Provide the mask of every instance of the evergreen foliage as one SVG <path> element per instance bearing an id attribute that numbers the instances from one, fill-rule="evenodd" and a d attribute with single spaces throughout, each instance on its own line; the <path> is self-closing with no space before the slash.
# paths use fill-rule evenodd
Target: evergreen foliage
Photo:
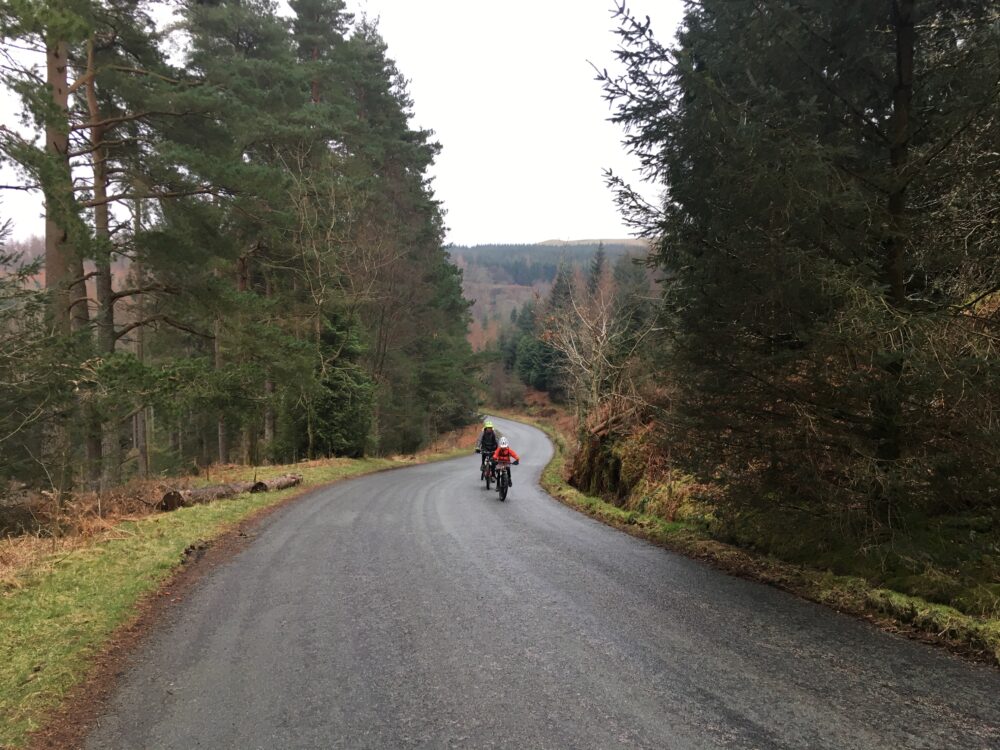
<path id="1" fill-rule="evenodd" d="M 592 296 L 597 294 L 604 279 L 607 263 L 607 259 L 604 244 L 600 243 L 594 255 L 589 268 L 587 279 L 587 287 L 588 293 Z"/>
<path id="2" fill-rule="evenodd" d="M 411 450 L 470 417 L 476 402 L 476 362 L 465 339 L 469 304 L 461 295 L 461 277 L 444 249 L 442 213 L 426 177 L 438 149 L 429 132 L 412 129 L 406 86 L 374 24 L 354 19 L 341 0 L 293 0 L 293 18 L 283 18 L 272 0 L 222 0 L 183 3 L 179 15 L 185 58 L 179 68 L 166 62 L 164 37 L 147 12 L 152 4 L 86 0 L 70 4 L 23 1 L 0 15 L 3 38 L 62 61 L 44 81 L 28 68 L 6 67 L 2 83 L 21 95 L 30 124 L 66 135 L 39 146 L 3 130 L 0 153 L 43 189 L 47 204 L 46 293 L 26 291 L 31 267 L 2 278 L 2 335 L 19 335 L 26 345 L 0 364 L 19 375 L 0 385 L 0 401 L 20 404 L 2 426 L 12 437 L 0 445 L 0 473 L 34 480 L 47 473 L 58 491 L 81 485 L 110 486 L 128 475 L 216 461 L 250 462 Z M 61 75 L 71 94 L 59 100 Z M 70 175 L 87 189 L 70 191 Z M 40 471 L 26 470 L 28 457 Z"/>
<path id="3" fill-rule="evenodd" d="M 838 529 L 882 533 L 920 514 L 998 507 L 1000 360 L 997 355 L 1000 234 L 995 215 L 1000 133 L 1000 30 L 995 4 L 983 2 L 727 2 L 690 3 L 675 48 L 659 43 L 646 23 L 620 8 L 623 77 L 604 76 L 606 92 L 647 175 L 667 187 L 665 203 L 651 207 L 615 177 L 620 205 L 633 225 L 656 243 L 656 259 L 664 273 L 670 335 L 660 378 L 671 398 L 649 414 L 667 415 L 674 459 L 729 488 L 732 518 L 779 507 L 839 519 Z"/>

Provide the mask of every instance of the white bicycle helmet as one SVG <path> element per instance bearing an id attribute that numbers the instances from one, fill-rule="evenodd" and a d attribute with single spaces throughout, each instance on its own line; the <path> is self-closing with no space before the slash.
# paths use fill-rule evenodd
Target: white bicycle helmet
<path id="1" fill-rule="evenodd" d="M 507 438 L 505 437 L 501 437 L 499 443 L 499 447 L 502 448 L 508 448 L 509 446 L 509 442 Z"/>

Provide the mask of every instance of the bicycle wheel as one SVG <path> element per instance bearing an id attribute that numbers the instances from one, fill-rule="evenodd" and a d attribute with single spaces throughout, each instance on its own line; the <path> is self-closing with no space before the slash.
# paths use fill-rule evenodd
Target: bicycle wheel
<path id="1" fill-rule="evenodd" d="M 501 473 L 500 477 L 497 479 L 498 483 L 499 497 L 500 501 L 505 501 L 507 495 L 508 489 L 508 485 L 505 474 Z"/>

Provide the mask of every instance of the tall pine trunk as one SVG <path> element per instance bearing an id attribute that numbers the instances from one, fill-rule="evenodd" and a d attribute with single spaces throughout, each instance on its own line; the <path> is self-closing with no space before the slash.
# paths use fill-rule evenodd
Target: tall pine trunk
<path id="1" fill-rule="evenodd" d="M 273 402 L 275 390 L 275 386 L 273 380 L 269 379 L 264 382 L 265 397 L 266 401 L 264 416 L 264 448 L 267 460 L 271 460 L 272 449 L 275 438 L 276 416 L 275 410 Z"/>
<path id="2" fill-rule="evenodd" d="M 46 150 L 57 166 L 53 173 L 58 176 L 45 186 L 46 223 L 45 228 L 45 271 L 46 287 L 50 294 L 50 309 L 54 332 L 63 336 L 86 329 L 89 322 L 87 292 L 82 260 L 71 243 L 69 230 L 73 192 L 69 155 L 69 96 L 68 65 L 69 45 L 65 40 L 49 39 L 46 50 L 46 79 L 52 98 L 53 112 L 46 122 Z M 56 470 L 52 472 L 54 489 L 60 498 L 73 487 L 73 434 L 72 423 L 79 415 L 73 416 L 55 427 L 51 442 Z M 83 422 L 88 459 L 97 448 L 85 412 Z"/>
<path id="3" fill-rule="evenodd" d="M 907 232 L 906 209 L 907 180 L 905 173 L 909 160 L 909 148 L 911 133 L 911 117 L 916 36 L 913 14 L 915 0 L 893 0 L 893 22 L 896 40 L 896 81 L 893 93 L 893 111 L 891 129 L 890 157 L 893 174 L 893 186 L 888 199 L 888 207 L 891 225 L 889 238 L 886 244 L 885 269 L 885 280 L 889 288 L 891 303 L 899 309 L 906 303 L 904 259 Z"/>
<path id="4" fill-rule="evenodd" d="M 890 158 L 891 168 L 891 189 L 888 196 L 889 236 L 885 243 L 884 282 L 889 291 L 889 303 L 896 310 L 902 310 L 906 304 L 905 267 L 905 251 L 908 231 L 907 212 L 907 171 L 912 124 L 911 120 L 916 34 L 914 22 L 914 0 L 892 0 L 892 21 L 895 34 L 896 69 L 891 126 Z M 888 344 L 895 347 L 884 369 L 883 382 L 875 401 L 875 453 L 884 481 L 891 483 L 891 472 L 894 465 L 903 455 L 902 382 L 905 365 L 906 331 L 902 330 L 902 341 Z M 876 494 L 876 513 L 879 520 L 890 526 L 893 521 L 893 489 L 880 487 Z"/>
<path id="5" fill-rule="evenodd" d="M 71 330 L 70 315 L 70 249 L 66 229 L 58 219 L 60 201 L 69 200 L 69 195 L 55 195 L 56 187 L 50 186 L 46 193 L 45 273 L 46 287 L 50 293 L 51 317 L 55 331 L 68 336 Z M 65 42 L 50 42 L 47 51 L 47 82 L 52 93 L 54 107 L 62 120 L 68 109 L 68 85 L 66 73 L 68 46 Z M 70 431 L 68 424 L 60 424 L 54 428 L 50 441 L 57 469 L 53 474 L 54 490 L 60 498 L 72 487 Z M 46 123 L 46 150 L 60 161 L 60 171 L 65 168 L 65 177 L 60 182 L 57 190 L 71 190 L 67 153 L 68 149 L 68 125 L 51 120 Z"/>
<path id="6" fill-rule="evenodd" d="M 106 132 L 97 97 L 94 41 L 92 36 L 88 43 L 88 60 L 85 91 L 90 122 L 90 142 L 93 180 L 95 281 L 97 305 L 95 320 L 98 356 L 114 355 L 116 345 L 114 318 L 115 301 L 111 267 L 112 248 L 108 196 L 108 155 L 105 140 Z M 99 478 L 102 490 L 117 483 L 120 478 L 121 454 L 118 419 L 115 414 L 101 416 L 92 414 L 90 428 L 94 440 L 99 434 L 100 448 L 93 457 L 89 456 L 91 478 Z"/>
<path id="7" fill-rule="evenodd" d="M 68 157 L 68 86 L 67 71 L 68 43 L 61 41 L 50 43 L 47 49 L 47 83 L 51 91 L 54 109 L 58 114 L 58 120 L 49 120 L 46 124 L 47 150 L 58 162 L 60 180 L 58 186 L 49 186 L 45 195 L 46 209 L 45 259 L 46 287 L 50 292 L 52 320 L 57 333 L 67 334 L 71 333 L 72 269 L 73 251 L 69 241 L 64 213 L 73 196 Z"/>
<path id="8" fill-rule="evenodd" d="M 228 445 L 226 420 L 224 411 L 220 411 L 218 417 L 216 426 L 217 432 L 217 450 L 218 460 L 220 464 L 225 464 L 228 460 L 229 449 Z M 214 366 L 217 372 L 223 368 L 223 360 L 221 342 L 221 338 L 222 326 L 221 319 L 217 319 L 215 323 L 214 350 Z"/>
<path id="9" fill-rule="evenodd" d="M 269 376 L 264 383 L 265 400 L 264 415 L 264 457 L 269 463 L 273 458 L 273 445 L 275 437 L 276 415 L 274 401 L 275 385 L 273 380 Z M 273 296 L 272 281 L 269 275 L 265 278 L 265 296 L 269 299 Z"/>
<path id="10" fill-rule="evenodd" d="M 147 417 L 151 407 L 142 404 L 134 417 L 134 441 L 137 453 L 139 475 L 144 478 L 150 474 L 149 444 L 149 426 L 151 421 Z M 135 329 L 135 353 L 138 361 L 144 364 L 145 350 L 145 327 L 141 325 Z M 134 203 L 133 226 L 133 237 L 137 238 L 142 228 L 142 199 L 136 198 Z M 133 266 L 137 286 L 141 286 L 143 277 L 143 267 L 140 260 L 136 259 Z M 136 320 L 143 320 L 145 312 L 144 295 L 140 294 L 137 301 Z"/>

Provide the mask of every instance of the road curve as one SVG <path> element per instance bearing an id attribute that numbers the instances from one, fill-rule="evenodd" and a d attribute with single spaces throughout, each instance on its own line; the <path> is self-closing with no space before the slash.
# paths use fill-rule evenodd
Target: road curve
<path id="1" fill-rule="evenodd" d="M 540 490 L 536 480 L 552 449 L 541 431 L 498 419 L 522 460 L 507 504 L 477 481 L 476 456 L 355 479 L 312 494 L 273 515 L 252 546 L 210 574 L 135 656 L 101 722 L 87 740 L 87 748 L 645 748 L 1000 748 L 1000 673 L 891 635 L 769 587 L 736 579 L 603 526 L 558 504 Z"/>

